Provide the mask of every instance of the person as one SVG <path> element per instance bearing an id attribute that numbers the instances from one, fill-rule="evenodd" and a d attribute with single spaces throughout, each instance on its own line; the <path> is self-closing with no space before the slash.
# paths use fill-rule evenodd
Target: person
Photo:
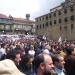
<path id="1" fill-rule="evenodd" d="M 62 55 L 64 58 L 66 55 L 66 54 L 63 50 L 62 48 L 58 48 L 58 50 L 57 48 L 58 54 Z"/>
<path id="2" fill-rule="evenodd" d="M 64 57 L 59 54 L 55 54 L 53 58 L 54 70 L 56 71 L 58 75 L 65 75 L 64 64 L 65 64 Z"/>
<path id="3" fill-rule="evenodd" d="M 5 59 L 5 60 L 0 61 L 0 75 L 27 75 L 25 74 L 24 74 L 18 70 L 18 69 L 13 61 L 9 59 Z"/>
<path id="4" fill-rule="evenodd" d="M 29 54 L 25 54 L 22 58 L 20 64 L 20 68 L 19 68 L 21 72 L 25 73 L 26 75 L 30 75 L 33 71 L 32 63 L 33 59 L 33 56 Z"/>
<path id="5" fill-rule="evenodd" d="M 8 46 L 6 49 L 6 53 L 2 55 L 0 60 L 2 60 L 6 59 L 7 54 L 10 50 L 10 48 Z"/>
<path id="6" fill-rule="evenodd" d="M 41 52 L 43 53 L 50 54 L 49 50 L 47 49 L 45 49 Z"/>
<path id="7" fill-rule="evenodd" d="M 71 55 L 75 55 L 75 48 L 72 46 L 70 46 L 66 48 L 66 50 L 67 56 Z"/>
<path id="8" fill-rule="evenodd" d="M 6 44 L 4 43 L 1 44 L 0 53 L 0 60 L 2 56 L 6 54 L 6 50 L 5 47 L 6 49 Z"/>
<path id="9" fill-rule="evenodd" d="M 35 54 L 34 47 L 35 46 L 31 45 L 30 50 L 29 49 L 28 54 L 32 55 L 33 57 Z"/>
<path id="10" fill-rule="evenodd" d="M 71 46 L 69 47 L 67 47 L 66 50 L 67 54 L 64 59 L 66 61 L 69 57 L 74 56 L 75 58 L 75 48 Z"/>
<path id="11" fill-rule="evenodd" d="M 21 59 L 20 52 L 18 50 L 12 49 L 14 50 L 11 50 L 7 53 L 6 58 L 6 59 L 10 59 L 13 60 L 17 67 L 19 67 L 19 66 Z"/>
<path id="12" fill-rule="evenodd" d="M 75 56 L 71 55 L 72 56 L 69 56 L 66 58 L 64 67 L 66 72 L 66 75 L 75 75 Z"/>
<path id="13" fill-rule="evenodd" d="M 53 70 L 53 66 L 54 68 L 51 56 L 47 54 L 41 53 L 35 57 L 33 61 L 33 65 L 35 70 L 35 73 L 31 75 L 51 75 L 51 74 Z"/>

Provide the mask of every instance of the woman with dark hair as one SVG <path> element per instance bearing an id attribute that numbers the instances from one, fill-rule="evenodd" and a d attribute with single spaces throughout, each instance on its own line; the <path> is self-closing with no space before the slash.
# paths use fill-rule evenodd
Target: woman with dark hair
<path id="1" fill-rule="evenodd" d="M 66 73 L 66 75 L 75 75 L 75 56 L 72 55 L 68 56 L 65 60 L 65 66 L 64 66 Z"/>
<path id="2" fill-rule="evenodd" d="M 20 71 L 26 74 L 26 75 L 30 75 L 33 71 L 32 63 L 33 59 L 33 56 L 29 54 L 25 54 L 22 58 L 20 64 L 20 68 L 19 66 Z"/>

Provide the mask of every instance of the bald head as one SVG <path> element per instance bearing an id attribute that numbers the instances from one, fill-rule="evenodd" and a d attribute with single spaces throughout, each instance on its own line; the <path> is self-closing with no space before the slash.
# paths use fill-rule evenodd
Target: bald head
<path id="1" fill-rule="evenodd" d="M 53 68 L 54 67 L 53 64 L 51 56 L 47 54 L 42 53 L 40 54 L 39 55 L 35 57 L 33 62 L 37 75 L 40 75 L 38 74 L 43 75 L 51 75 Z"/>
<path id="2" fill-rule="evenodd" d="M 35 67 L 37 69 L 41 63 L 44 63 L 49 61 L 49 59 L 52 63 L 52 59 L 51 56 L 47 54 L 42 53 L 40 54 L 34 58 L 33 64 Z"/>

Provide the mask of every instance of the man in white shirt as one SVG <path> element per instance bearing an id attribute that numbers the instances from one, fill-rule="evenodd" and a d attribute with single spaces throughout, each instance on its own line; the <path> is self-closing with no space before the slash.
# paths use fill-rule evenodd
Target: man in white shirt
<path id="1" fill-rule="evenodd" d="M 6 44 L 4 43 L 1 44 L 0 53 L 0 60 L 2 56 L 2 55 L 6 54 L 6 49 L 5 51 Z"/>

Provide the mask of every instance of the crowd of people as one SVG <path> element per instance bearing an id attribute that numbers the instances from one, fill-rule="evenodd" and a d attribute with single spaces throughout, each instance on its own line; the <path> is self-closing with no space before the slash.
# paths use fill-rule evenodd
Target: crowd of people
<path id="1" fill-rule="evenodd" d="M 45 39 L 45 40 L 36 39 L 34 40 L 29 40 L 31 39 L 28 40 L 24 42 L 16 41 L 12 42 L 8 43 L 10 42 L 5 42 L 1 43 L 0 48 L 0 75 L 75 75 L 75 41 L 62 41 L 62 43 L 56 41 L 50 40 L 49 41 Z"/>

